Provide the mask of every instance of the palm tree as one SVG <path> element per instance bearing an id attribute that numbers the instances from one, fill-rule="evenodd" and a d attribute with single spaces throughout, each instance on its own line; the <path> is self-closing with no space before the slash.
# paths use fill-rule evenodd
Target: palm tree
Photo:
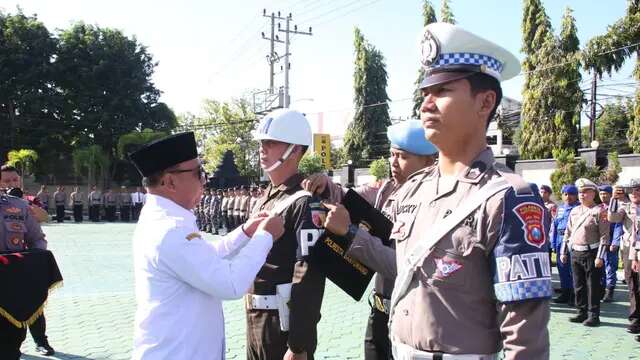
<path id="1" fill-rule="evenodd" d="M 90 147 L 75 150 L 72 154 L 74 169 L 77 176 L 82 175 L 86 170 L 88 185 L 88 191 L 89 191 L 95 179 L 98 179 L 97 175 L 98 171 L 102 178 L 109 167 L 110 162 L 108 157 L 99 145 L 91 145 Z"/>
<path id="2" fill-rule="evenodd" d="M 13 150 L 9 151 L 7 164 L 15 167 L 19 169 L 20 173 L 21 183 L 24 184 L 23 180 L 24 174 L 31 174 L 35 162 L 38 158 L 38 155 L 36 151 L 31 149 L 21 149 L 19 150 Z"/>

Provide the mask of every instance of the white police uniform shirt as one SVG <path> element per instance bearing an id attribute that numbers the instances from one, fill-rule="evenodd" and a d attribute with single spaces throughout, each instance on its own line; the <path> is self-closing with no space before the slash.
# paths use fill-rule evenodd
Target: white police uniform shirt
<path id="1" fill-rule="evenodd" d="M 250 241 L 240 228 L 215 243 L 207 242 L 199 235 L 195 217 L 191 212 L 168 199 L 148 193 L 146 205 L 143 209 L 133 237 L 135 287 L 137 307 L 135 319 L 133 359 L 224 359 L 225 350 L 222 300 L 239 298 L 245 294 L 265 260 L 272 246 L 272 236 L 266 232 L 256 232 Z"/>

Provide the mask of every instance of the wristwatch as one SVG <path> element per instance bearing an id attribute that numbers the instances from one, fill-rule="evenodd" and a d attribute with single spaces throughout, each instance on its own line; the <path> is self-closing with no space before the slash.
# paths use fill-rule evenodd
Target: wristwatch
<path id="1" fill-rule="evenodd" d="M 350 224 L 348 227 L 347 233 L 344 236 L 347 240 L 351 242 L 355 237 L 359 229 L 359 227 L 358 226 L 354 224 Z"/>

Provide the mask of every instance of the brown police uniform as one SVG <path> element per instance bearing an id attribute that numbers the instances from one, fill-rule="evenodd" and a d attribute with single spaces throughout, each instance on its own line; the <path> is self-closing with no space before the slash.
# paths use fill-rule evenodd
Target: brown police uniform
<path id="1" fill-rule="evenodd" d="M 125 222 L 129 222 L 131 218 L 132 204 L 132 197 L 130 193 L 124 188 L 120 194 L 119 194 L 120 216 L 121 221 Z"/>
<path id="2" fill-rule="evenodd" d="M 385 246 L 381 239 L 372 235 L 363 229 L 359 229 L 353 239 L 347 254 L 360 261 L 377 273 L 375 277 L 373 297 L 370 302 L 372 308 L 368 320 L 365 335 L 364 346 L 365 359 L 391 359 L 391 344 L 389 340 L 388 327 L 389 303 L 397 273 L 396 262 L 396 255 L 393 247 Z M 358 187 L 355 191 L 377 209 L 381 211 L 387 218 L 391 219 L 392 207 L 395 200 L 394 196 L 401 186 L 392 180 L 388 180 L 379 186 L 371 186 L 367 185 Z M 342 201 L 343 189 L 339 184 L 329 184 L 331 201 L 335 203 Z"/>
<path id="3" fill-rule="evenodd" d="M 60 223 L 64 221 L 65 211 L 65 205 L 67 198 L 67 194 L 63 191 L 56 191 L 53 196 L 56 208 L 56 218 L 58 223 Z"/>
<path id="4" fill-rule="evenodd" d="M 82 222 L 83 218 L 84 195 L 81 191 L 73 191 L 70 196 L 70 204 L 73 210 L 74 222 Z"/>
<path id="5" fill-rule="evenodd" d="M 635 331 L 640 329 L 640 277 L 639 273 L 633 272 L 631 266 L 633 259 L 638 259 L 640 252 L 635 248 L 634 243 L 638 246 L 640 243 L 637 235 L 640 230 L 640 206 L 631 202 L 619 203 L 616 201 L 612 201 L 612 206 L 608 215 L 608 221 L 615 223 L 623 222 L 623 234 L 620 246 L 621 255 L 623 260 L 624 275 L 629 291 L 629 299 L 630 305 L 628 318 L 630 322 L 629 328 Z"/>
<path id="6" fill-rule="evenodd" d="M 396 202 L 392 205 L 394 225 L 391 237 L 396 241 L 398 276 L 392 298 L 390 330 L 395 354 L 401 351 L 410 358 L 441 358 L 442 354 L 468 354 L 470 359 L 495 359 L 498 352 L 504 348 L 506 359 L 548 359 L 549 341 L 547 326 L 550 314 L 548 300 L 552 293 L 547 238 L 549 224 L 545 223 L 544 208 L 540 195 L 518 176 L 497 170 L 491 150 L 487 148 L 456 176 L 441 176 L 437 165 L 414 173 L 395 196 Z M 485 199 L 470 215 L 446 232 L 423 256 L 415 256 L 418 266 L 412 269 L 405 265 L 415 246 L 429 240 L 427 232 L 432 231 L 491 182 L 507 179 L 510 186 Z M 405 269 L 408 274 L 406 291 L 400 290 Z"/>
<path id="7" fill-rule="evenodd" d="M 313 224 L 309 207 L 309 197 L 304 197 L 297 200 L 283 211 L 285 232 L 274 244 L 267 257 L 265 264 L 258 273 L 247 297 L 251 299 L 253 295 L 276 295 L 276 285 L 292 283 L 289 304 L 289 331 L 281 331 L 278 311 L 271 309 L 252 309 L 251 301 L 247 301 L 247 358 L 251 360 L 281 360 L 289 347 L 295 353 L 307 352 L 308 359 L 312 360 L 317 344 L 317 325 L 320 320 L 320 313 L 326 277 L 312 264 L 307 261 L 307 256 L 304 252 L 303 242 L 310 246 L 308 233 L 320 231 Z M 302 189 L 300 184 L 304 178 L 296 173 L 279 186 L 270 185 L 264 195 L 258 200 L 254 212 L 273 210 L 278 204 Z"/>

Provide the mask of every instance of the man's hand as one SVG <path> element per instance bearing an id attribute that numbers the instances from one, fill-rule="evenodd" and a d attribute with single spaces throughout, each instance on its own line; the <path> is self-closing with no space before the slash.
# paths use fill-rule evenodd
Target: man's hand
<path id="1" fill-rule="evenodd" d="M 561 263 L 566 264 L 568 260 L 568 256 L 566 255 L 561 255 L 560 258 Z"/>
<path id="2" fill-rule="evenodd" d="M 277 215 L 270 215 L 262 221 L 259 225 L 257 230 L 265 231 L 271 234 L 274 242 L 282 236 L 284 232 L 284 220 L 281 216 Z"/>
<path id="3" fill-rule="evenodd" d="M 613 253 L 616 253 L 617 252 L 619 247 L 616 245 L 610 245 L 609 247 L 609 251 Z"/>
<path id="4" fill-rule="evenodd" d="M 604 266 L 604 262 L 603 259 L 599 258 L 598 258 L 596 259 L 595 260 L 595 267 L 598 268 L 602 268 Z"/>
<path id="5" fill-rule="evenodd" d="M 293 353 L 289 348 L 283 358 L 283 360 L 307 360 L 307 354 L 306 352 L 298 353 L 300 354 Z"/>
<path id="6" fill-rule="evenodd" d="M 42 223 L 48 221 L 48 213 L 43 209 L 38 206 L 34 205 L 29 205 L 28 208 L 32 216 L 36 219 L 38 223 Z"/>
<path id="7" fill-rule="evenodd" d="M 308 191 L 313 194 L 320 194 L 325 191 L 327 186 L 331 180 L 327 175 L 323 174 L 313 174 L 308 177 L 302 181 L 301 185 L 304 190 Z"/>
<path id="8" fill-rule="evenodd" d="M 258 213 L 254 216 L 248 220 L 242 225 L 242 229 L 245 234 L 249 237 L 252 237 L 258 227 L 264 219 L 268 217 L 269 213 L 267 211 L 263 211 Z"/>
<path id="9" fill-rule="evenodd" d="M 344 206 L 340 204 L 335 205 L 323 202 L 323 205 L 329 209 L 326 218 L 324 225 L 325 229 L 338 236 L 343 236 L 347 234 L 348 228 L 351 223 L 350 215 Z"/>
<path id="10" fill-rule="evenodd" d="M 633 260 L 631 265 L 632 271 L 637 273 L 640 272 L 640 261 L 636 260 Z"/>

